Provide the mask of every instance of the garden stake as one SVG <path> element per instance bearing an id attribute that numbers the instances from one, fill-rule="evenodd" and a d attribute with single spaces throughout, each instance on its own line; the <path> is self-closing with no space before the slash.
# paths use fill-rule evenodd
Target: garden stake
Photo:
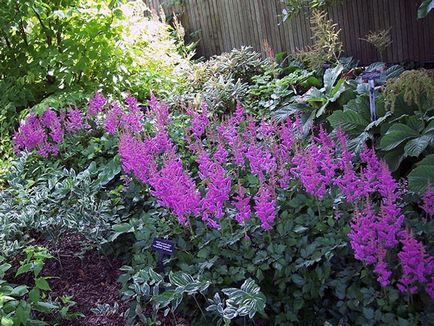
<path id="1" fill-rule="evenodd" d="M 375 71 L 367 72 L 363 73 L 361 77 L 364 82 L 368 81 L 369 89 L 370 109 L 370 113 L 371 121 L 376 121 L 377 119 L 376 115 L 375 96 L 375 80 L 381 77 L 381 71 L 377 70 L 373 70 Z"/>

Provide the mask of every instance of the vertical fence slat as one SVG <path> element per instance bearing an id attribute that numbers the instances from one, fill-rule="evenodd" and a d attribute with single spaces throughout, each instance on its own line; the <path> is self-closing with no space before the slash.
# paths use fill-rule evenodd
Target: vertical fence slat
<path id="1" fill-rule="evenodd" d="M 286 51 L 290 53 L 302 48 L 311 43 L 311 34 L 308 11 L 281 25 L 278 15 L 282 12 L 283 6 L 280 0 L 184 0 L 185 4 L 183 22 L 188 33 L 198 32 L 200 39 L 197 51 L 200 55 L 209 56 L 245 45 L 250 45 L 255 49 L 264 53 L 263 44 L 266 39 L 275 52 Z M 327 10 L 331 19 L 336 22 L 341 30 L 341 39 L 344 44 L 344 55 L 352 56 L 365 64 L 379 59 L 376 49 L 371 45 L 359 39 L 365 37 L 368 32 L 391 28 L 392 45 L 387 49 L 384 58 L 389 62 L 394 63 L 409 59 L 417 61 L 434 61 L 434 13 L 421 20 L 416 20 L 416 14 L 419 3 L 415 1 L 403 0 L 349 0 Z M 163 0 L 144 0 L 150 7 L 158 12 L 158 6 L 166 2 Z"/>

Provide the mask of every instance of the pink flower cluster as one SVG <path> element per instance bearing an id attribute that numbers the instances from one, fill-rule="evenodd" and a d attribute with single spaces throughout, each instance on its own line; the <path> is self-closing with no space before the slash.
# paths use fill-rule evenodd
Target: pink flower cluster
<path id="1" fill-rule="evenodd" d="M 402 292 L 414 293 L 418 285 L 425 285 L 426 291 L 433 297 L 433 260 L 418 241 L 404 229 L 404 217 L 400 207 L 400 190 L 386 165 L 379 160 L 372 149 L 366 148 L 360 155 L 361 166 L 355 162 L 355 158 L 348 148 L 346 136 L 338 130 L 335 141 L 321 126 L 306 148 L 301 143 L 302 126 L 299 119 L 278 124 L 264 121 L 256 123 L 253 117 L 246 115 L 239 102 L 234 114 L 223 121 L 212 121 L 206 105 L 202 105 L 199 111 L 187 110 L 191 123 L 184 131 L 185 138 L 181 141 L 196 159 L 183 161 L 183 157 L 169 134 L 171 123 L 168 106 L 151 96 L 146 114 L 142 113 L 133 96 L 126 99 L 127 109 L 123 108 L 117 103 L 110 105 L 99 92 L 90 103 L 85 119 L 77 109 L 70 110 L 61 118 L 50 109 L 40 117 L 30 114 L 15 136 L 16 149 L 37 150 L 40 155 L 57 154 L 57 144 L 63 140 L 64 131 L 78 131 L 103 118 L 102 125 L 109 134 L 118 135 L 119 139 L 118 148 L 124 172 L 133 176 L 142 183 L 148 186 L 160 205 L 170 210 L 182 225 L 189 225 L 191 218 L 200 217 L 210 228 L 218 228 L 223 218 L 232 212 L 235 220 L 242 225 L 255 215 L 264 230 L 272 229 L 278 209 L 277 194 L 296 182 L 308 193 L 320 200 L 337 193 L 345 198 L 346 202 L 355 208 L 349 238 L 356 258 L 372 267 L 382 287 L 392 284 L 391 256 L 400 259 L 403 274 L 396 285 Z M 429 216 L 433 215 L 431 186 L 427 189 L 423 208 Z M 143 123 L 145 119 L 152 122 L 153 130 L 143 129 Z"/>

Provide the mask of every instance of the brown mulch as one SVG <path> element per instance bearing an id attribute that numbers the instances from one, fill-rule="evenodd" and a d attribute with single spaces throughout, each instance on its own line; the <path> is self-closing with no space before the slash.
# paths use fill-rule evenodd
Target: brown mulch
<path id="1" fill-rule="evenodd" d="M 115 257 L 105 256 L 93 248 L 86 251 L 82 250 L 88 246 L 88 240 L 77 234 L 66 234 L 55 244 L 41 239 L 40 235 L 33 235 L 36 244 L 45 247 L 55 258 L 46 260 L 42 275 L 49 278 L 49 283 L 51 288 L 50 295 L 53 299 L 69 295 L 76 304 L 70 309 L 71 313 L 80 312 L 83 316 L 69 321 L 63 320 L 61 326 L 125 326 L 125 320 L 122 314 L 127 310 L 127 303 L 121 299 L 121 285 L 117 280 L 121 273 L 119 269 L 122 265 L 122 261 Z M 11 260 L 13 267 L 6 275 L 6 280 L 12 283 L 34 286 L 32 274 L 24 274 L 18 277 L 14 276 L 20 262 L 24 257 L 20 255 Z M 157 317 L 161 326 L 187 325 L 191 323 L 177 313 L 175 321 L 171 315 L 165 317 L 161 310 Z M 113 308 L 116 303 L 120 306 L 117 310 L 107 314 L 97 314 L 91 310 L 99 305 L 108 305 Z M 146 308 L 146 314 L 152 315 L 152 306 Z"/>
<path id="2" fill-rule="evenodd" d="M 75 312 L 78 311 L 85 316 L 68 322 L 64 321 L 61 325 L 68 326 L 121 326 L 125 325 L 124 319 L 119 315 L 126 310 L 125 304 L 121 299 L 120 293 L 121 285 L 117 281 L 120 274 L 119 268 L 123 265 L 120 260 L 112 257 L 107 257 L 92 249 L 84 254 L 81 258 L 77 254 L 81 252 L 83 244 L 87 244 L 83 238 L 75 234 L 68 234 L 59 241 L 56 249 L 59 253 L 60 263 L 58 259 L 52 259 L 47 261 L 44 269 L 44 275 L 52 277 L 49 282 L 52 289 L 51 297 L 59 297 L 65 295 L 72 296 L 72 300 L 77 303 L 71 310 Z M 118 313 L 110 315 L 98 315 L 90 310 L 100 304 L 108 304 L 113 307 L 116 302 L 120 307 Z M 54 250 L 49 251 L 55 256 Z"/>

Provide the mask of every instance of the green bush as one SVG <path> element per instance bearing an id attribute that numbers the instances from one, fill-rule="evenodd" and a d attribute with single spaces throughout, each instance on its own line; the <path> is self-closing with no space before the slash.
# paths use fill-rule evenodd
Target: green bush
<path id="1" fill-rule="evenodd" d="M 0 164 L 0 173 L 4 174 L 11 152 L 10 137 L 17 124 L 21 111 L 39 104 L 35 109 L 40 112 L 51 106 L 58 108 L 67 105 L 81 105 L 98 89 L 102 89 L 109 93 L 119 94 L 128 90 L 141 99 L 148 97 L 151 91 L 162 96 L 182 88 L 185 82 L 182 77 L 189 64 L 184 50 L 179 38 L 174 38 L 172 28 L 155 16 L 145 17 L 144 12 L 150 12 L 140 0 L 131 2 L 95 0 L 90 1 L 76 0 L 59 1 L 21 0 L 5 0 L 0 9 L 0 94 L 0 129 L 1 133 L 0 152 L 4 158 Z"/>

